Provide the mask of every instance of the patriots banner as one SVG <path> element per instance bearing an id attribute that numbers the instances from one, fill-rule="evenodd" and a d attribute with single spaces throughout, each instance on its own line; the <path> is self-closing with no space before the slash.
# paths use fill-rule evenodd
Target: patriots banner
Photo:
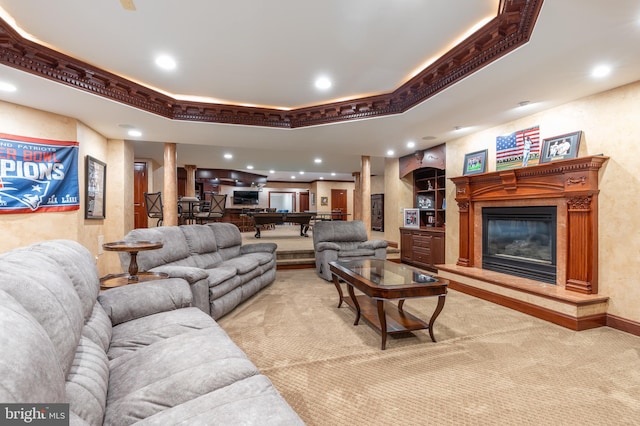
<path id="1" fill-rule="evenodd" d="M 78 142 L 47 140 L 0 134 L 0 213 L 24 213 L 79 210 L 78 160 Z"/>
<path id="2" fill-rule="evenodd" d="M 538 164 L 540 155 L 540 147 L 539 126 L 535 126 L 527 129 L 518 131 L 506 136 L 498 136 L 496 139 L 496 171 Z"/>

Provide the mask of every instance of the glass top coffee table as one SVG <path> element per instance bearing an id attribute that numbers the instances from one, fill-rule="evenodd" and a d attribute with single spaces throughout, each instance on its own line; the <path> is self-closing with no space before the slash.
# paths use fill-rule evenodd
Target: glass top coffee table
<path id="1" fill-rule="evenodd" d="M 437 317 L 443 309 L 447 292 L 448 280 L 437 277 L 406 265 L 384 260 L 367 259 L 358 260 L 330 262 L 329 266 L 333 276 L 333 281 L 339 294 L 338 308 L 344 302 L 356 310 L 356 317 L 354 325 L 358 325 L 361 316 L 370 324 L 381 332 L 382 337 L 381 350 L 385 349 L 388 334 L 404 333 L 417 330 L 428 329 L 432 342 L 436 341 L 433 332 L 433 326 Z M 403 306 L 405 299 L 410 298 L 438 296 L 437 305 L 428 323 L 404 311 Z M 344 297 L 340 283 L 340 279 L 347 283 L 349 297 Z M 364 294 L 356 296 L 354 289 L 358 290 Z M 397 307 L 392 304 L 390 300 L 398 300 Z"/>

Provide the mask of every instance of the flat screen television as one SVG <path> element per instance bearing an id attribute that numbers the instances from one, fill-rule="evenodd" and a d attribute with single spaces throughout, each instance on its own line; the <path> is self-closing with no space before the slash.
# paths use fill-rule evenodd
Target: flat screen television
<path id="1" fill-rule="evenodd" d="M 234 191 L 233 196 L 233 204 L 240 205 L 259 205 L 259 191 Z"/>

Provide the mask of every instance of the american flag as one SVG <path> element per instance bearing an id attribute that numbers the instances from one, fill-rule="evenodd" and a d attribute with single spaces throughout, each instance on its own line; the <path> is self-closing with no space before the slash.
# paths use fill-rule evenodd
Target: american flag
<path id="1" fill-rule="evenodd" d="M 498 136 L 496 139 L 496 157 L 497 161 L 512 159 L 516 157 L 522 156 L 525 137 L 529 137 L 532 143 L 530 152 L 532 155 L 538 153 L 540 148 L 539 126 L 538 126 L 515 132 L 509 135 L 503 136 Z"/>

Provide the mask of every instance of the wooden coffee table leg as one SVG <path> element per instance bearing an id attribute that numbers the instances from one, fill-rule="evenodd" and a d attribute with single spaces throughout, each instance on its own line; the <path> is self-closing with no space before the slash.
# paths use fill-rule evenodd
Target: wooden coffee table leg
<path id="1" fill-rule="evenodd" d="M 431 338 L 433 342 L 436 342 L 433 331 L 433 327 L 436 319 L 439 315 L 443 309 L 445 302 L 446 293 L 438 296 L 438 301 L 437 306 L 429 322 L 429 333 Z"/>
<path id="2" fill-rule="evenodd" d="M 356 308 L 356 318 L 354 322 L 354 325 L 358 325 L 361 314 L 361 312 L 359 304 L 356 296 L 355 295 L 353 286 L 347 283 L 348 289 L 348 291 L 353 303 Z"/>
<path id="3" fill-rule="evenodd" d="M 333 275 L 333 281 L 336 288 L 338 292 L 339 296 L 339 302 L 337 307 L 340 308 L 343 302 L 343 294 L 342 289 L 340 285 L 338 276 L 334 274 Z"/>
<path id="4" fill-rule="evenodd" d="M 387 329 L 386 316 L 384 308 L 384 301 L 379 299 L 378 298 L 377 303 L 378 316 L 379 320 L 381 329 L 382 341 L 381 346 L 381 350 L 385 350 L 386 346 L 387 333 Z"/>

